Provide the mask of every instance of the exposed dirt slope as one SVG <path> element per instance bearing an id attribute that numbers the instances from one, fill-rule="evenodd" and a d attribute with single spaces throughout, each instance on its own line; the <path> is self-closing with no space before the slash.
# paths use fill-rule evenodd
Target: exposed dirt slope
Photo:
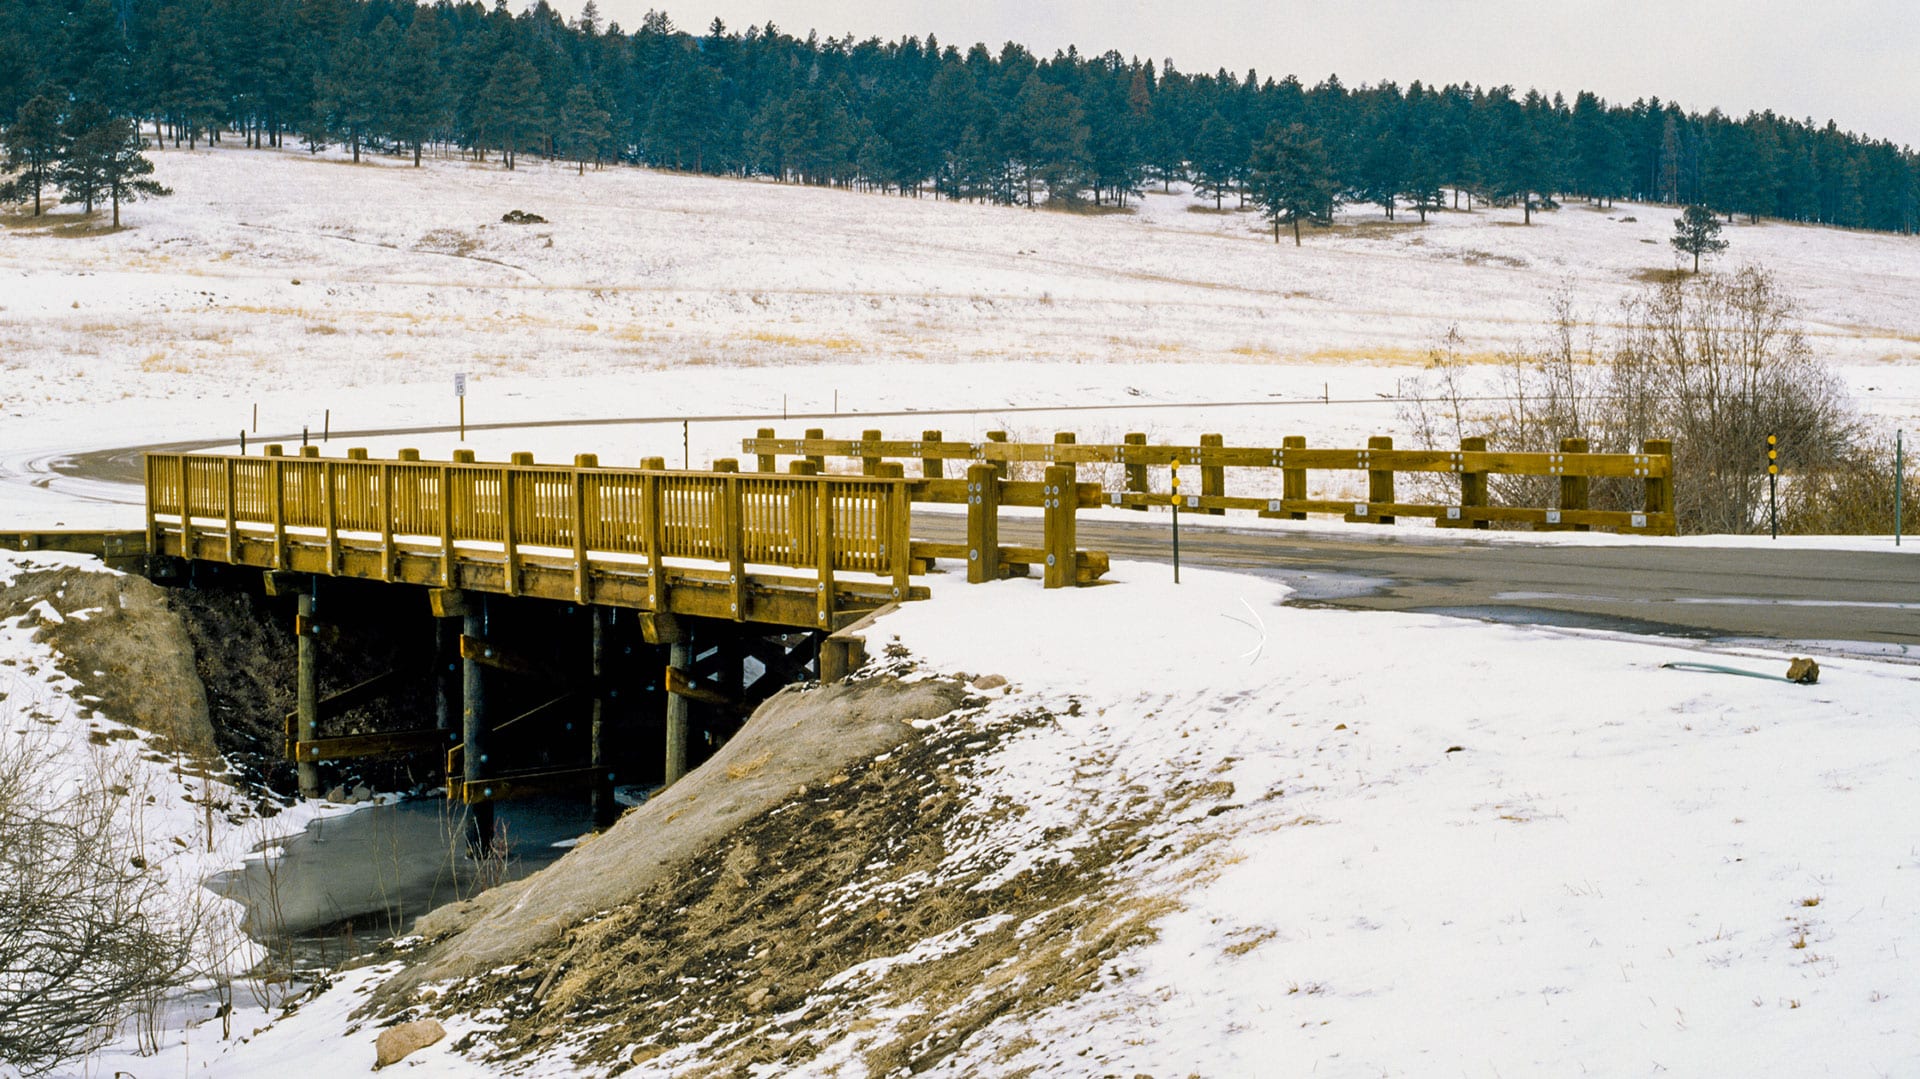
<path id="1" fill-rule="evenodd" d="M 829 686 L 804 693 L 791 688 L 769 700 L 720 752 L 666 793 L 627 813 L 612 829 L 572 852 L 550 869 L 425 916 L 415 928 L 418 934 L 441 942 L 430 956 L 388 986 L 389 995 L 429 982 L 467 976 L 538 953 L 580 922 L 633 900 L 747 823 L 807 787 L 827 783 L 847 767 L 885 752 L 912 736 L 912 723 L 946 714 L 962 702 L 962 688 L 953 682 L 929 680 L 903 685 L 888 679 Z"/>
<path id="2" fill-rule="evenodd" d="M 210 755 L 217 749 L 206 698 L 195 669 L 194 652 L 186 628 L 168 604 L 166 592 L 145 579 L 97 567 L 63 566 L 20 572 L 10 584 L 0 584 L 0 618 L 28 614 L 41 625 L 36 635 L 65 657 L 61 668 L 82 684 L 79 693 L 99 699 L 102 712 L 162 738 L 156 747 L 198 756 Z"/>

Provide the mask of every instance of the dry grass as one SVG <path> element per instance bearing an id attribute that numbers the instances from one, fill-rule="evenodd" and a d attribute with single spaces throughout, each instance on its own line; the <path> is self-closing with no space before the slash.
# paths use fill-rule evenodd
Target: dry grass
<path id="1" fill-rule="evenodd" d="M 1630 276 L 1637 282 L 1652 285 L 1661 285 L 1685 280 L 1693 276 L 1688 270 L 1678 267 L 1669 268 L 1644 268 L 1636 271 Z"/>

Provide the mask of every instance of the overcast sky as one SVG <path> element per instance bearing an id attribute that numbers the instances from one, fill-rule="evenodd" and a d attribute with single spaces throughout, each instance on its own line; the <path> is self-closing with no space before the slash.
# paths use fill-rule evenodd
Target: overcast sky
<path id="1" fill-rule="evenodd" d="M 1128 56 L 1172 60 L 1185 72 L 1257 69 L 1263 78 L 1293 73 L 1309 85 L 1334 72 L 1349 86 L 1384 81 L 1466 82 L 1566 92 L 1589 89 L 1616 103 L 1656 95 L 1701 112 L 1715 105 L 1736 116 L 1769 108 L 1794 118 L 1834 119 L 1844 129 L 1920 147 L 1920 5 L 1908 0 L 1617 0 L 1608 3 L 1489 0 L 1105 0 L 1083 3 L 1008 0 L 881 3 L 805 0 L 598 0 L 603 15 L 631 31 L 650 7 L 666 11 L 681 30 L 703 30 L 717 14 L 734 31 L 769 22 L 792 34 L 894 38 L 932 33 L 945 45 L 1017 41 L 1044 57 L 1072 42 L 1088 55 L 1115 49 Z M 585 0 L 558 0 L 555 9 L 574 16 Z"/>

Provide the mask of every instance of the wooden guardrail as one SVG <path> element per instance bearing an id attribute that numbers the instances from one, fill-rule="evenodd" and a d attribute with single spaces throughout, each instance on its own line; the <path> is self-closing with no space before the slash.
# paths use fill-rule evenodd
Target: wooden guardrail
<path id="1" fill-rule="evenodd" d="M 743 452 L 756 457 L 761 471 L 774 471 L 780 456 L 796 456 L 820 469 L 828 458 L 859 459 L 863 474 L 878 474 L 890 460 L 918 459 L 925 483 L 945 485 L 946 461 L 987 465 L 1004 479 L 1011 464 L 1036 461 L 1050 466 L 1119 465 L 1124 482 L 1103 490 L 1096 504 L 1134 508 L 1168 504 L 1171 495 L 1149 489 L 1149 469 L 1155 466 L 1191 467 L 1199 471 L 1199 494 L 1182 493 L 1182 506 L 1208 513 L 1250 509 L 1265 517 L 1304 518 L 1310 514 L 1336 514 L 1351 522 L 1390 523 L 1400 517 L 1431 517 L 1439 526 L 1485 528 L 1495 522 L 1528 524 L 1538 529 L 1608 529 L 1645 534 L 1674 535 L 1672 446 L 1668 440 L 1648 440 L 1639 453 L 1590 453 L 1585 440 L 1564 439 L 1558 452 L 1493 452 L 1481 438 L 1462 438 L 1459 450 L 1396 450 L 1388 437 L 1371 438 L 1366 449 L 1308 448 L 1304 438 L 1288 437 L 1278 447 L 1228 447 L 1219 435 L 1203 435 L 1196 445 L 1148 445 L 1144 434 L 1129 434 L 1122 444 L 1088 444 L 1064 432 L 1051 443 L 1016 443 L 993 431 L 981 442 L 951 441 L 932 429 L 917 439 L 887 439 L 872 429 L 856 440 L 824 438 L 820 429 L 809 429 L 804 438 L 779 438 L 772 429 L 761 429 L 756 437 L 743 440 Z M 1557 505 L 1509 506 L 1489 503 L 1489 476 L 1530 476 L 1558 478 Z M 1436 473 L 1457 476 L 1457 500 L 1447 503 L 1400 502 L 1396 496 L 1396 473 Z M 1634 510 L 1592 509 L 1589 502 L 1591 480 L 1600 476 L 1643 481 L 1644 508 Z M 1368 486 L 1365 499 L 1310 498 L 1309 477 L 1313 471 L 1365 472 Z M 1226 469 L 1270 469 L 1281 473 L 1280 497 L 1226 494 Z"/>
<path id="2" fill-rule="evenodd" d="M 25 551 L 44 550 L 90 554 L 98 557 L 111 568 L 137 572 L 144 564 L 147 552 L 145 532 L 130 530 L 95 530 L 58 529 L 48 530 L 0 532 L 0 549 Z"/>
<path id="3" fill-rule="evenodd" d="M 278 569 L 596 603 L 697 616 L 833 629 L 863 610 L 928 594 L 912 586 L 909 482 L 886 476 L 768 475 L 666 471 L 656 457 L 639 469 L 601 468 L 590 454 L 568 467 L 535 465 L 526 454 L 507 464 L 479 463 L 465 450 L 452 462 L 423 462 L 409 450 L 394 460 L 371 460 L 360 450 L 343 459 L 283 456 L 271 445 L 264 457 L 152 454 L 145 458 L 148 548 L 154 553 Z"/>

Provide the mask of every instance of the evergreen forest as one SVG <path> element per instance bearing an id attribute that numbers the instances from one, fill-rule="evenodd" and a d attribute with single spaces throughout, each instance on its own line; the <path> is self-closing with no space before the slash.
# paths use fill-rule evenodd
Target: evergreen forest
<path id="1" fill-rule="evenodd" d="M 687 31 L 653 11 L 633 30 L 603 22 L 592 3 L 570 22 L 542 1 L 515 14 L 504 1 L 420 4 L 406 0 L 9 0 L 0 29 L 0 111 L 11 197 L 30 202 L 61 180 L 57 165 L 69 148 L 110 120 L 170 145 L 339 146 L 354 155 L 463 154 L 510 169 L 526 154 L 588 167 L 616 163 L 1007 204 L 1119 207 L 1148 187 L 1188 181 L 1217 205 L 1257 200 L 1279 221 L 1320 217 L 1346 199 L 1425 213 L 1446 198 L 1540 208 L 1568 198 L 1702 205 L 1719 213 L 1906 232 L 1920 226 L 1920 156 L 1889 141 L 1767 111 L 1738 118 L 1648 97 L 1624 104 L 1502 86 L 1361 84 L 1178 70 L 1174 62 L 1064 51 L 1044 59 L 1017 45 L 960 47 L 927 39 L 798 38 L 772 25 Z"/>

